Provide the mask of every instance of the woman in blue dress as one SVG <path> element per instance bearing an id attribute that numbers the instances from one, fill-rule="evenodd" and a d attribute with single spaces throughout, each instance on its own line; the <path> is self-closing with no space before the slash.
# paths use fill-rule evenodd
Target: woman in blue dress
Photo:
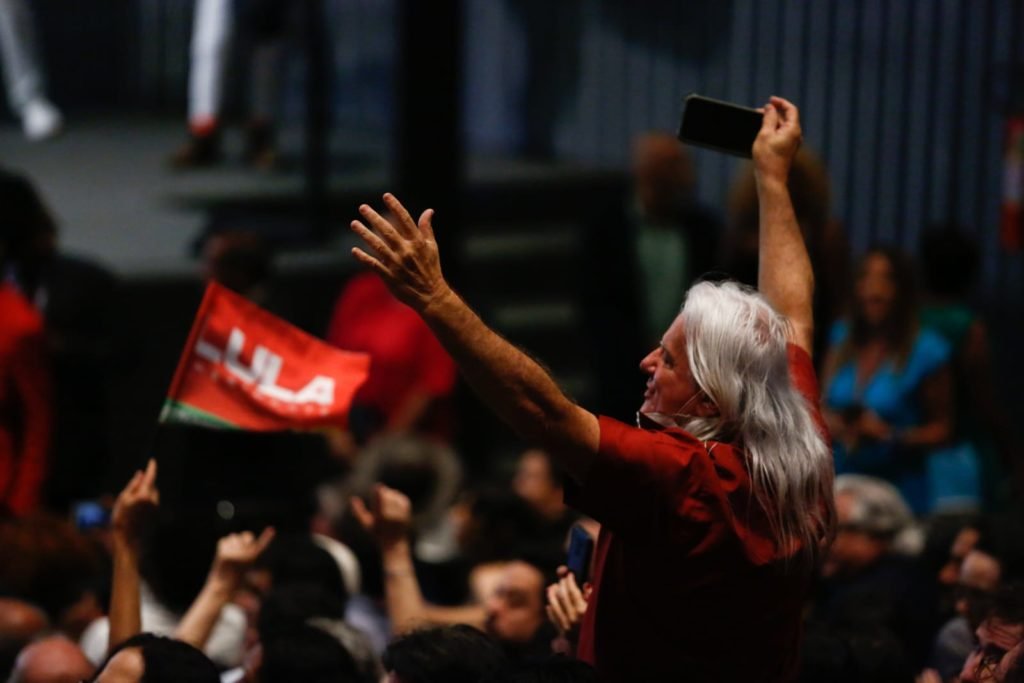
<path id="1" fill-rule="evenodd" d="M 837 473 L 853 472 L 881 477 L 896 485 L 917 515 L 924 514 L 936 508 L 938 489 L 932 456 L 945 450 L 952 435 L 953 390 L 949 362 L 951 349 L 943 337 L 918 325 L 913 270 L 907 257 L 892 248 L 872 248 L 860 261 L 849 317 L 833 326 L 824 370 L 825 386 L 823 412 L 832 434 Z M 967 498 L 977 491 L 977 470 L 973 469 L 974 482 L 961 482 Z M 949 475 L 938 460 L 941 479 Z"/>

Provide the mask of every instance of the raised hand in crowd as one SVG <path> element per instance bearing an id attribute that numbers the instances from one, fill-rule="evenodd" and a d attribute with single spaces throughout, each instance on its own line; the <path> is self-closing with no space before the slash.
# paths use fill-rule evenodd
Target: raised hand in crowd
<path id="1" fill-rule="evenodd" d="M 213 564 L 203 588 L 182 619 L 175 634 L 176 638 L 190 644 L 199 649 L 203 649 L 225 604 L 232 598 L 242 582 L 245 573 L 266 549 L 274 538 L 275 530 L 268 526 L 258 537 L 248 531 L 227 535 L 219 540 Z"/>
<path id="2" fill-rule="evenodd" d="M 587 608 L 592 586 L 587 582 L 581 587 L 577 584 L 575 576 L 566 566 L 560 566 L 557 571 L 559 578 L 557 582 L 549 585 L 546 591 L 547 600 L 546 611 L 549 621 L 558 629 L 560 640 L 566 641 L 559 649 L 569 650 L 573 648 L 577 634 Z M 567 650 L 564 654 L 572 654 Z"/>
<path id="3" fill-rule="evenodd" d="M 383 550 L 402 544 L 407 543 L 412 520 L 412 507 L 409 498 L 399 491 L 379 484 L 374 487 L 370 500 L 369 508 L 360 498 L 352 498 L 352 510 L 360 524 L 374 537 Z"/>
<path id="4" fill-rule="evenodd" d="M 128 638 L 141 632 L 141 608 L 139 558 L 143 536 L 159 505 L 159 492 L 156 486 L 157 464 L 154 459 L 150 459 L 145 470 L 136 472 L 117 498 L 113 510 L 111 522 L 113 545 L 113 574 L 109 615 L 110 625 L 108 649 L 112 649 Z"/>
<path id="5" fill-rule="evenodd" d="M 358 521 L 376 539 L 381 551 L 387 609 L 393 634 L 402 634 L 425 624 L 468 624 L 482 629 L 487 616 L 481 605 L 470 605 L 463 607 L 442 607 L 429 604 L 424 600 L 415 571 L 411 544 L 409 539 L 412 516 L 412 507 L 409 498 L 401 492 L 377 483 L 370 496 L 368 504 L 358 498 L 352 498 L 351 508 Z"/>

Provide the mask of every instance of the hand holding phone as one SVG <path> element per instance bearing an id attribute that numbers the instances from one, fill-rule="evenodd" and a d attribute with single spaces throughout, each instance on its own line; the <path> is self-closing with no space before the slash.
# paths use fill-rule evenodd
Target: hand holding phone
<path id="1" fill-rule="evenodd" d="M 677 137 L 683 142 L 746 158 L 752 158 L 752 146 L 762 126 L 763 114 L 756 109 L 744 107 L 691 93 L 685 98 L 683 114 Z"/>

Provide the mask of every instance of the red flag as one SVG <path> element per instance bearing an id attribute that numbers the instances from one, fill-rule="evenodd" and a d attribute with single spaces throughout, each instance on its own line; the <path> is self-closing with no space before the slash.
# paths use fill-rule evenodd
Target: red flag
<path id="1" fill-rule="evenodd" d="M 353 395 L 367 377 L 370 362 L 369 355 L 339 350 L 289 324 L 218 284 L 212 282 L 207 288 L 170 388 L 160 418 L 161 422 L 188 422 L 213 427 L 263 431 L 344 426 Z"/>

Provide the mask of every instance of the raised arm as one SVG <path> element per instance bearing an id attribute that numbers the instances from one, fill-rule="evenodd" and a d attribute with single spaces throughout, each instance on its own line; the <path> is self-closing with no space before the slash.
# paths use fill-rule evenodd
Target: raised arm
<path id="1" fill-rule="evenodd" d="M 155 511 L 159 503 L 159 493 L 156 487 L 157 465 L 151 458 L 145 471 L 137 471 L 116 500 L 112 515 L 112 531 L 113 547 L 112 560 L 113 568 L 109 617 L 108 650 L 112 650 L 116 645 L 141 632 L 141 609 L 139 560 L 142 539 L 148 519 Z"/>
<path id="2" fill-rule="evenodd" d="M 393 195 L 384 194 L 384 203 L 395 217 L 393 225 L 368 205 L 360 206 L 360 213 L 365 222 L 353 221 L 352 228 L 365 242 L 372 254 L 356 247 L 352 251 L 356 258 L 379 273 L 394 294 L 420 314 L 455 361 L 464 377 L 478 395 L 525 440 L 550 451 L 572 477 L 580 480 L 585 475 L 599 442 L 599 429 L 596 417 L 571 401 L 541 366 L 490 329 L 447 284 L 442 275 L 438 250 L 431 223 L 434 211 L 427 209 L 417 223 Z"/>
<path id="3" fill-rule="evenodd" d="M 469 605 L 458 607 L 442 607 L 429 604 L 424 600 L 415 571 L 409 537 L 411 521 L 411 504 L 409 498 L 396 490 L 377 484 L 369 500 L 369 507 L 358 498 L 352 498 L 352 511 L 362 526 L 375 538 L 380 549 L 384 576 L 385 599 L 393 635 L 399 635 L 428 624 L 453 624 L 464 623 L 483 629 L 486 615 L 481 605 Z"/>
<path id="4" fill-rule="evenodd" d="M 759 202 L 759 256 L 758 289 L 777 311 L 789 319 L 791 326 L 790 341 L 812 354 L 813 345 L 813 315 L 812 310 L 814 277 L 810 260 L 795 214 L 787 185 L 790 166 L 801 142 L 802 135 L 796 106 L 779 97 L 773 97 L 764 109 L 762 128 L 753 146 L 753 154 Z"/>
<path id="5" fill-rule="evenodd" d="M 273 527 L 268 527 L 257 537 L 250 532 L 230 534 L 219 540 L 214 561 L 203 588 L 182 619 L 174 633 L 177 638 L 203 651 L 225 605 L 232 599 L 240 586 L 245 572 L 269 545 L 275 533 Z"/>

